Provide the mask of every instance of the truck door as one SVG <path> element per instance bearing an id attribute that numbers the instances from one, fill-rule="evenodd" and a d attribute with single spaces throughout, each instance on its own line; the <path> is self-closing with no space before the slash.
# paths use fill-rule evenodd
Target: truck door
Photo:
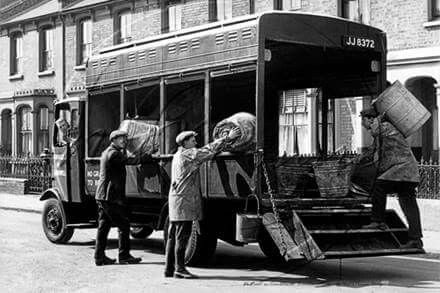
<path id="1" fill-rule="evenodd" d="M 70 117 L 69 104 L 67 103 L 58 103 L 55 108 L 55 121 L 53 135 L 53 164 L 54 168 L 53 173 L 55 181 L 55 187 L 59 189 L 59 190 L 64 201 L 71 201 L 70 179 L 70 154 L 68 142 L 67 133 L 69 126 Z"/>
<path id="2" fill-rule="evenodd" d="M 82 177 L 80 173 L 82 169 L 80 164 L 82 156 L 82 141 L 80 138 L 80 121 L 79 116 L 81 103 L 77 101 L 58 103 L 55 110 L 55 119 L 53 143 L 54 158 L 54 171 L 55 185 L 61 192 L 64 200 L 74 202 L 81 202 L 81 197 L 82 191 L 80 186 L 84 186 L 81 181 Z"/>

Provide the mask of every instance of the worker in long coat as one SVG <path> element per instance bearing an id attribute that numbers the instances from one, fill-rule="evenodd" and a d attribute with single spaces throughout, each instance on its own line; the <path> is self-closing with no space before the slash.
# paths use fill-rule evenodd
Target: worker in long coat
<path id="1" fill-rule="evenodd" d="M 170 223 L 166 248 L 166 254 L 165 277 L 188 278 L 195 278 L 196 276 L 188 272 L 185 267 L 185 252 L 188 241 L 191 234 L 193 221 L 198 221 L 202 219 L 202 202 L 199 169 L 202 163 L 211 159 L 219 152 L 220 152 L 227 142 L 237 138 L 240 133 L 239 129 L 233 129 L 225 136 L 201 148 L 196 148 L 196 137 L 197 133 L 193 131 L 185 131 L 179 134 L 176 138 L 176 142 L 179 146 L 178 151 L 174 154 L 171 167 L 171 183 L 168 200 L 169 212 L 169 219 Z"/>
<path id="2" fill-rule="evenodd" d="M 402 247 L 407 248 L 422 248 L 423 244 L 421 240 L 422 236 L 422 231 L 420 218 L 420 214 L 416 199 L 416 188 L 420 181 L 418 165 L 409 145 L 400 131 L 382 116 L 378 114 L 374 108 L 370 108 L 361 111 L 362 125 L 369 130 L 374 139 L 373 146 L 373 160 L 377 169 L 375 182 L 372 189 L 372 212 L 371 223 L 363 228 L 373 228 L 386 229 L 385 220 L 386 198 L 387 194 L 394 193 L 398 194 L 399 203 L 407 219 L 409 227 L 409 241 Z"/>
<path id="3" fill-rule="evenodd" d="M 130 157 L 126 154 L 127 135 L 126 131 L 116 130 L 110 134 L 110 146 L 102 153 L 100 161 L 100 174 L 95 197 L 98 208 L 98 226 L 95 251 L 95 264 L 99 266 L 113 264 L 117 260 L 109 258 L 105 254 L 105 250 L 108 234 L 113 224 L 119 228 L 119 263 L 124 264 L 132 264 L 141 262 L 141 258 L 133 257 L 130 253 L 130 243 L 129 234 L 130 230 L 129 213 L 126 203 L 125 193 L 126 175 L 126 165 L 134 165 L 146 162 L 151 161 L 151 156 L 147 154 L 142 156 Z"/>

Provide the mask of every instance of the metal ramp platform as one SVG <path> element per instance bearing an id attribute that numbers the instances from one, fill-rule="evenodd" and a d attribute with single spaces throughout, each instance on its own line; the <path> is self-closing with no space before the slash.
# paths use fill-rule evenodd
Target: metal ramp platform
<path id="1" fill-rule="evenodd" d="M 387 230 L 361 228 L 370 222 L 371 208 L 317 208 L 313 209 L 288 210 L 282 209 L 279 213 L 280 225 L 273 213 L 266 213 L 263 217 L 263 224 L 279 249 L 282 256 L 287 260 L 304 258 L 308 260 L 327 258 L 339 258 L 407 254 L 417 254 L 424 253 L 423 249 L 412 248 L 406 249 L 401 246 L 408 241 L 408 229 L 394 210 L 386 210 L 386 217 Z"/>

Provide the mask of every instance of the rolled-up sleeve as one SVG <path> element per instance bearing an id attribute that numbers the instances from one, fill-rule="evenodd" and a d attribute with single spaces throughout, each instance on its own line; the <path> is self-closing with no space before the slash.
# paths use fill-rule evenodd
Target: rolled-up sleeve
<path id="1" fill-rule="evenodd" d="M 196 149 L 192 152 L 188 152 L 189 159 L 193 161 L 195 164 L 199 165 L 206 161 L 207 161 L 211 160 L 214 156 L 222 150 L 225 144 L 226 138 L 220 138 L 200 148 Z"/>

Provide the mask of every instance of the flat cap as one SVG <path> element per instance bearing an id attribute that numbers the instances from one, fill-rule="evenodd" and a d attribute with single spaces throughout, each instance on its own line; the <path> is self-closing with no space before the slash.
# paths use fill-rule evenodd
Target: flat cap
<path id="1" fill-rule="evenodd" d="M 122 136 L 127 136 L 127 132 L 126 132 L 122 130 L 116 130 L 112 131 L 109 138 L 110 138 L 110 142 L 111 141 L 116 138 Z"/>
<path id="2" fill-rule="evenodd" d="M 367 108 L 361 111 L 360 114 L 361 117 L 377 117 L 379 115 L 377 111 L 372 107 L 368 107 L 370 108 Z"/>
<path id="3" fill-rule="evenodd" d="M 183 143 L 184 141 L 192 136 L 197 136 L 197 133 L 193 131 L 184 131 L 180 133 L 179 133 L 176 138 L 176 142 L 179 146 L 183 145 Z"/>

